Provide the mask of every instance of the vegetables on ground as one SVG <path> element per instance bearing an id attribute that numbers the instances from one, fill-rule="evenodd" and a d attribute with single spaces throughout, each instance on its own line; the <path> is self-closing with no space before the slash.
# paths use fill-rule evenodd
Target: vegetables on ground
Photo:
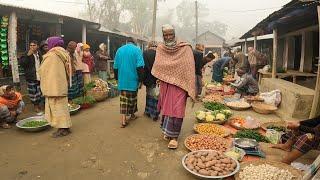
<path id="1" fill-rule="evenodd" d="M 288 170 L 284 170 L 273 166 L 268 164 L 254 165 L 251 164 L 247 166 L 243 168 L 244 169 L 240 171 L 239 176 L 241 180 L 247 180 L 251 179 L 258 180 L 267 180 L 265 179 L 272 180 L 290 180 L 294 179 L 294 177 Z"/>
<path id="2" fill-rule="evenodd" d="M 33 128 L 37 127 L 40 127 L 48 124 L 48 122 L 46 121 L 41 121 L 43 120 L 39 121 L 35 120 L 33 121 L 29 121 L 23 124 L 22 127 L 30 127 L 28 128 L 35 127 Z"/>
<path id="3" fill-rule="evenodd" d="M 203 104 L 205 108 L 212 111 L 219 110 L 223 110 L 227 109 L 227 107 L 220 103 L 216 102 L 204 102 Z"/>
<path id="4" fill-rule="evenodd" d="M 246 130 L 241 130 L 237 131 L 237 132 L 234 137 L 237 138 L 245 138 L 254 139 L 258 142 L 264 142 L 268 143 L 269 141 L 266 137 L 262 135 L 258 132 L 254 130 L 244 129 Z"/>
<path id="5" fill-rule="evenodd" d="M 230 142 L 226 141 L 224 138 L 216 136 L 208 135 L 197 134 L 187 137 L 187 138 L 185 142 L 187 147 L 191 150 L 193 151 L 200 150 L 214 150 L 222 152 L 224 152 L 229 148 L 230 144 Z"/>
<path id="6" fill-rule="evenodd" d="M 200 134 L 205 134 L 214 135 L 218 136 L 223 137 L 225 136 L 227 132 L 226 133 L 225 128 L 222 128 L 224 127 L 219 125 L 206 123 L 200 123 L 202 124 L 197 124 L 195 127 L 195 131 L 199 133 Z"/>

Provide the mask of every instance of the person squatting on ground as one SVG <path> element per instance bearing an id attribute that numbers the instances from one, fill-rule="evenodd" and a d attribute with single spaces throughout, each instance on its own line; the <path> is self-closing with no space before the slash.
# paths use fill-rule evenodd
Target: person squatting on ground
<path id="1" fill-rule="evenodd" d="M 143 81 L 144 77 L 144 61 L 141 49 L 135 45 L 135 40 L 129 37 L 128 44 L 124 45 L 117 50 L 115 58 L 114 67 L 113 65 L 116 80 L 118 80 L 118 89 L 120 92 L 120 104 L 121 124 L 122 129 L 127 126 L 130 120 L 134 120 L 138 117 L 134 114 L 138 111 L 137 104 L 137 96 L 138 90 L 141 86 L 141 82 Z M 128 119 L 127 117 L 131 117 Z"/>
<path id="2" fill-rule="evenodd" d="M 292 130 L 282 136 L 281 140 L 283 144 L 279 144 L 273 145 L 271 147 L 280 149 L 284 150 L 288 152 L 286 156 L 282 158 L 282 162 L 289 164 L 290 164 L 297 159 L 308 152 L 313 149 L 320 150 L 320 116 L 314 118 L 306 120 L 300 121 L 287 121 L 287 128 Z"/>
<path id="3" fill-rule="evenodd" d="M 5 129 L 11 128 L 10 123 L 14 123 L 17 121 L 17 117 L 21 114 L 25 106 L 25 104 L 22 99 L 22 95 L 14 90 L 13 86 L 5 85 L 0 87 L 0 126 Z"/>
<path id="4" fill-rule="evenodd" d="M 159 43 L 157 48 L 155 61 L 152 70 L 152 75 L 160 80 L 160 90 L 158 108 L 162 115 L 161 122 L 161 128 L 164 135 L 164 139 L 169 140 L 168 148 L 176 149 L 179 145 L 177 140 L 181 131 L 188 95 L 195 101 L 196 95 L 196 90 L 195 83 L 196 79 L 195 74 L 195 63 L 191 45 L 185 42 L 177 41 L 174 28 L 170 25 L 164 25 L 162 28 L 164 43 Z"/>
<path id="5" fill-rule="evenodd" d="M 61 37 L 49 37 L 48 40 L 48 45 L 49 49 L 48 53 L 44 56 L 43 61 L 39 70 L 40 77 L 41 83 L 41 89 L 45 98 L 45 119 L 49 122 L 51 126 L 58 129 L 57 131 L 53 133 L 53 138 L 65 136 L 71 133 L 70 128 L 72 124 L 71 121 L 68 105 L 68 85 L 71 86 L 72 82 L 72 70 L 70 57 L 67 51 L 63 48 L 64 42 Z"/>

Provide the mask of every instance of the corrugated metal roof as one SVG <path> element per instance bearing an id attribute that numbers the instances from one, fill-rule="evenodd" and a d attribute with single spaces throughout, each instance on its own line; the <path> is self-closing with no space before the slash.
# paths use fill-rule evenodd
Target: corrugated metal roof
<path id="1" fill-rule="evenodd" d="M 99 25 L 100 28 L 100 24 L 95 22 L 90 21 L 83 19 L 78 18 L 60 14 L 49 12 L 44 11 L 36 9 L 20 6 L 4 3 L 0 2 L 0 7 L 10 8 L 23 10 L 27 11 L 31 11 L 37 13 L 42 13 L 54 16 L 62 17 L 64 18 L 71 19 L 82 22 L 93 25 Z"/>
<path id="2" fill-rule="evenodd" d="M 262 35 L 269 34 L 271 31 L 268 27 L 270 23 L 282 18 L 296 10 L 304 8 L 307 6 L 313 7 L 311 6 L 317 6 L 317 2 L 302 2 L 299 0 L 292 0 L 281 8 L 280 10 L 274 12 L 260 22 L 254 27 L 250 30 L 240 37 L 240 39 L 244 39 L 246 38 L 253 37 L 253 33 L 258 31 L 258 35 Z"/>

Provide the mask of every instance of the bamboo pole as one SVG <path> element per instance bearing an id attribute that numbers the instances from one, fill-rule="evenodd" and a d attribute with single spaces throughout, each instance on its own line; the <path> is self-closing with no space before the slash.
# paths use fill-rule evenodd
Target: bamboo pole
<path id="1" fill-rule="evenodd" d="M 319 67 L 320 63 L 320 57 L 318 60 L 318 65 L 317 78 L 316 83 L 315 92 L 314 96 L 311 110 L 310 114 L 310 118 L 314 118 L 318 114 L 317 110 L 319 105 L 320 91 L 320 65 Z M 318 20 L 320 20 L 320 6 L 317 7 L 318 16 Z M 320 23 L 318 23 L 319 27 L 319 36 L 320 34 Z M 320 55 L 320 46 L 319 47 L 319 57 Z M 319 37 L 319 41 L 318 43 L 320 44 L 320 35 Z"/>
<path id="2" fill-rule="evenodd" d="M 277 65 L 276 67 L 277 63 L 277 47 L 278 49 L 277 44 L 278 44 L 277 41 L 278 36 L 277 29 L 273 29 L 273 36 L 274 34 L 273 41 L 273 57 L 272 72 L 272 78 L 276 78 L 276 73 L 277 73 L 276 69 Z"/>
<path id="3" fill-rule="evenodd" d="M 12 12 L 9 19 L 8 35 L 9 55 L 9 59 L 11 67 L 12 73 L 13 83 L 19 86 L 20 84 L 19 71 L 18 67 L 17 52 L 17 30 L 17 16 L 15 12 Z"/>

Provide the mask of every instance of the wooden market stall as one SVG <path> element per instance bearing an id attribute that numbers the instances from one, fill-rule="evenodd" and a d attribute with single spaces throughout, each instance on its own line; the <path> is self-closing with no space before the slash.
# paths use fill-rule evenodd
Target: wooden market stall
<path id="1" fill-rule="evenodd" d="M 242 36 L 241 39 L 246 39 L 251 37 L 255 37 L 268 34 L 273 34 L 273 42 L 272 61 L 271 65 L 272 69 L 271 73 L 265 72 L 261 73 L 265 76 L 271 76 L 272 78 L 268 80 L 262 78 L 260 87 L 262 91 L 270 90 L 270 87 L 281 90 L 283 98 L 278 114 L 284 118 L 297 118 L 302 119 L 315 116 L 319 114 L 319 73 L 317 76 L 316 72 L 319 72 L 318 68 L 319 46 L 319 38 L 318 15 L 317 10 L 318 2 L 314 1 L 305 1 L 293 0 L 281 8 L 281 9 L 271 14 Z M 316 78 L 317 84 L 315 90 L 304 87 L 300 85 L 291 85 L 297 82 L 297 77 L 312 78 Z M 291 76 L 293 83 L 277 78 L 284 78 Z M 278 68 L 286 70 L 282 73 L 277 73 Z M 295 110 L 292 112 L 288 112 L 287 108 Z M 302 101 L 305 106 L 300 106 Z"/>

